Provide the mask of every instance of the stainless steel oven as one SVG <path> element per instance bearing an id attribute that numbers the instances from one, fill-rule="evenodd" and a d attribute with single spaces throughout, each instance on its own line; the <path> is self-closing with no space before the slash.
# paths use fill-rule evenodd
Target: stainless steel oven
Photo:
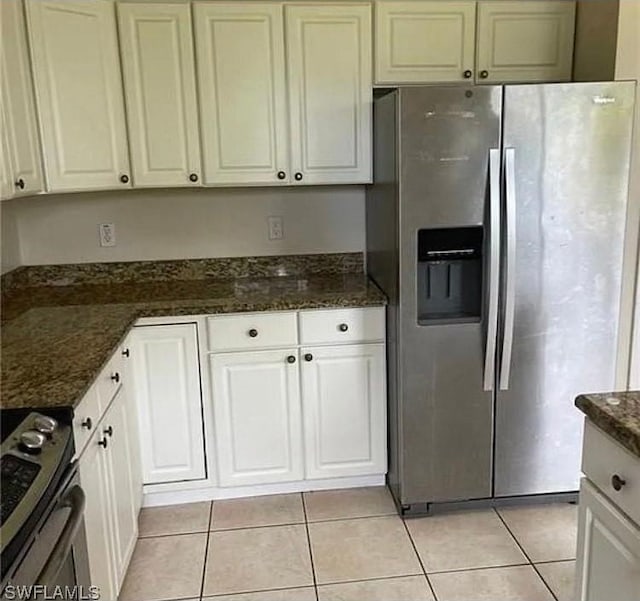
<path id="1" fill-rule="evenodd" d="M 73 440 L 70 422 L 66 424 L 32 411 L 2 442 L 2 524 L 0 528 L 2 550 L 1 559 L 2 584 L 0 588 L 2 600 L 55 598 L 60 599 L 98 599 L 97 593 L 91 588 L 84 525 L 85 494 L 80 485 L 76 464 L 70 460 L 73 455 Z M 0 417 L 5 421 L 5 411 Z"/>

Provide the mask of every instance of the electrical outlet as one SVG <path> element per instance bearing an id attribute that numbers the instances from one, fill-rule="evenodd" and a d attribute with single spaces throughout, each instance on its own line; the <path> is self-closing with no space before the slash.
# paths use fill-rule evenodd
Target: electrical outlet
<path id="1" fill-rule="evenodd" d="M 268 236 L 269 240 L 280 240 L 284 238 L 283 225 L 283 218 L 280 216 L 272 216 L 267 218 L 268 224 Z"/>
<path id="2" fill-rule="evenodd" d="M 116 246 L 116 238 L 115 225 L 112 223 L 108 223 L 104 224 L 99 224 L 99 238 L 101 247 L 112 247 Z"/>

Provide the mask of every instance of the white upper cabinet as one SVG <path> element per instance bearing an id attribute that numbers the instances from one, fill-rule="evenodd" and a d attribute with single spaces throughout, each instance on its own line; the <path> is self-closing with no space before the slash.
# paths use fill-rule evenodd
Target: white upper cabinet
<path id="1" fill-rule="evenodd" d="M 570 81 L 572 72 L 575 19 L 575 3 L 568 1 L 521 1 L 498 1 L 478 2 L 477 45 L 476 64 L 477 82 L 507 82 Z"/>
<path id="2" fill-rule="evenodd" d="M 233 2 L 235 3 L 194 3 L 194 17 L 198 69 L 205 184 L 263 184 L 286 183 L 290 180 L 289 167 L 282 4 Z"/>
<path id="3" fill-rule="evenodd" d="M 371 37 L 371 6 L 366 4 L 286 5 L 285 12 L 293 180 L 297 182 L 312 184 L 345 183 L 365 183 L 371 181 L 371 116 L 372 94 Z"/>
<path id="4" fill-rule="evenodd" d="M 143 484 L 147 484 L 204 479 L 206 475 L 204 449 L 197 326 L 192 323 L 137 327 L 132 330 L 129 343 L 134 377 L 134 386 L 139 422 L 142 426 L 140 441 Z"/>
<path id="5" fill-rule="evenodd" d="M 126 132 L 115 18 L 114 4 L 106 0 L 26 0 L 37 102 L 40 114 L 44 160 L 49 191 L 55 191 L 130 187 L 130 180 Z"/>
<path id="6" fill-rule="evenodd" d="M 1 0 L 0 5 L 0 105 L 4 114 L 4 150 L 3 165 L 6 183 L 0 195 L 4 197 L 38 193 L 44 190 L 39 137 L 36 115 L 32 77 L 26 37 L 25 19 L 21 0 Z"/>
<path id="7" fill-rule="evenodd" d="M 310 479 L 386 473 L 387 468 L 386 451 L 386 402 L 385 349 L 384 344 L 373 344 L 359 345 L 348 344 L 343 346 L 309 347 L 301 349 L 302 390 L 306 465 L 306 477 Z"/>
<path id="8" fill-rule="evenodd" d="M 383 1 L 375 3 L 375 84 L 389 84 L 423 82 L 452 82 L 470 80 L 473 76 L 475 49 L 475 31 L 476 3 L 472 1 L 455 2 L 417 1 Z"/>
<path id="9" fill-rule="evenodd" d="M 8 160 L 9 154 L 9 150 L 8 141 L 6 133 L 5 117 L 2 110 L 2 106 L 0 104 L 0 201 L 9 198 L 13 195 L 13 183 L 11 175 L 11 168 Z"/>
<path id="10" fill-rule="evenodd" d="M 281 350 L 244 352 L 211 355 L 210 360 L 215 422 L 215 435 L 220 487 L 294 481 L 303 479 L 303 454 L 297 349 L 279 349 Z"/>
<path id="11" fill-rule="evenodd" d="M 122 3 L 118 6 L 120 45 L 123 72 L 133 179 L 135 186 L 188 186 L 199 185 L 201 175 L 197 101 L 190 6 L 186 4 L 160 4 Z"/>

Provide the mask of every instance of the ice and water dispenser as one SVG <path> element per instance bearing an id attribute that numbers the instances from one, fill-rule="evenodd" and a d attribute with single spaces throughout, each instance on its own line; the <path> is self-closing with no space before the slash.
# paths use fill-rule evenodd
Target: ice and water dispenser
<path id="1" fill-rule="evenodd" d="M 482 308 L 483 227 L 470 227 L 434 229 L 422 229 L 418 231 L 418 269 L 417 273 L 418 283 L 418 324 L 429 325 L 475 322 L 480 321 Z"/>

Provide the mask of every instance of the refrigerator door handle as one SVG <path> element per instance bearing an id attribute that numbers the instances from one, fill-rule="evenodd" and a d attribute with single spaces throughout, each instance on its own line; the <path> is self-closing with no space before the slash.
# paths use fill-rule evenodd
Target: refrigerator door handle
<path id="1" fill-rule="evenodd" d="M 506 250 L 505 297 L 503 331 L 500 373 L 500 390 L 507 390 L 509 386 L 513 340 L 515 300 L 515 272 L 516 250 L 516 201 L 515 178 L 515 148 L 505 148 L 504 161 L 505 186 Z"/>
<path id="2" fill-rule="evenodd" d="M 489 289 L 487 324 L 483 385 L 485 392 L 494 390 L 497 337 L 499 290 L 500 282 L 499 272 L 500 266 L 500 233 L 501 227 L 500 222 L 501 218 L 500 177 L 500 149 L 491 148 L 489 152 L 489 229 L 490 234 L 489 251 L 489 273 L 488 277 Z"/>

